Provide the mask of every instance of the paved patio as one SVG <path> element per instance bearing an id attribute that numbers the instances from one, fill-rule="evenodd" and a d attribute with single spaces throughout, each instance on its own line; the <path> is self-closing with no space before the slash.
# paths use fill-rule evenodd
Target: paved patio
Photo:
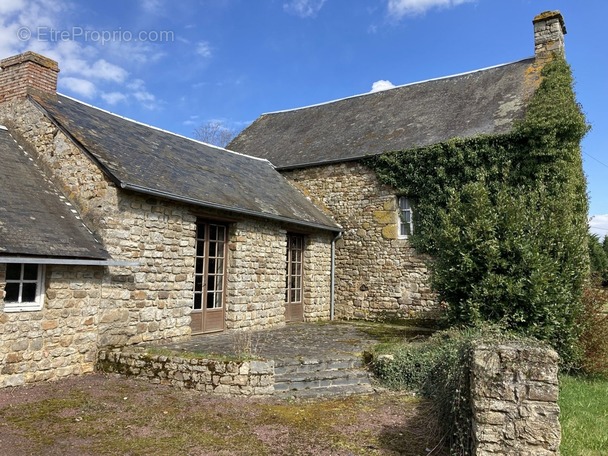
<path id="1" fill-rule="evenodd" d="M 343 394 L 372 393 L 375 389 L 362 357 L 364 352 L 371 349 L 379 340 L 370 334 L 381 334 L 392 339 L 410 340 L 419 336 L 429 336 L 429 329 L 359 322 L 318 322 L 314 323 L 291 323 L 283 327 L 254 331 L 227 331 L 223 333 L 195 336 L 186 341 L 171 343 L 142 345 L 104 351 L 99 355 L 98 366 L 100 370 L 137 376 L 158 383 L 170 384 L 180 388 L 189 388 L 210 393 L 237 395 L 260 395 L 277 394 L 286 397 L 314 397 Z"/>
<path id="2" fill-rule="evenodd" d="M 214 355 L 239 355 L 248 354 L 267 359 L 272 359 L 279 362 L 291 359 L 307 360 L 312 359 L 318 360 L 342 358 L 346 355 L 359 355 L 379 342 L 362 330 L 359 325 L 340 322 L 323 322 L 321 323 L 291 323 L 283 327 L 256 331 L 228 331 L 216 334 L 194 336 L 188 341 L 174 343 L 162 344 L 162 347 L 170 350 L 209 354 Z"/>

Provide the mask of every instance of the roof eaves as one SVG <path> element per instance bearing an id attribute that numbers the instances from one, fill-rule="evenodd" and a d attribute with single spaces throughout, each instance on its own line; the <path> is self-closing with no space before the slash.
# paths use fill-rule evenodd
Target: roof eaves
<path id="1" fill-rule="evenodd" d="M 68 257 L 48 257 L 38 256 L 0 255 L 0 263 L 9 264 L 40 264 L 63 265 L 80 265 L 103 266 L 117 266 L 121 267 L 138 266 L 141 264 L 136 261 L 105 259 L 76 258 Z"/>

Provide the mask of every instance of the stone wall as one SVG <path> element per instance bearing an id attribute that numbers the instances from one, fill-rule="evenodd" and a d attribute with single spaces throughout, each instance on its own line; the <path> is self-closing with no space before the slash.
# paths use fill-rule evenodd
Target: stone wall
<path id="1" fill-rule="evenodd" d="M 273 222 L 248 220 L 232 224 L 230 228 L 227 278 L 227 293 L 226 324 L 228 329 L 259 329 L 282 325 L 285 321 L 285 300 L 287 236 L 288 228 Z M 330 261 L 331 233 L 312 233 L 305 236 L 305 248 L 303 261 L 304 303 L 304 317 L 306 321 L 314 321 L 329 318 L 331 267 Z"/>
<path id="2" fill-rule="evenodd" d="M 148 354 L 140 350 L 102 350 L 99 355 L 98 369 L 104 372 L 117 373 L 142 378 L 155 383 L 171 385 L 180 388 L 194 389 L 208 393 L 236 396 L 267 395 L 274 393 L 274 361 L 253 360 L 249 361 L 229 361 Z"/>
<path id="3" fill-rule="evenodd" d="M 265 328 L 284 323 L 284 295 L 286 264 L 286 231 L 273 223 L 260 221 L 242 221 L 230 226 L 227 278 L 227 291 L 226 324 L 228 329 Z"/>
<path id="4" fill-rule="evenodd" d="M 306 193 L 316 204 L 327 209 L 344 228 L 343 238 L 337 242 L 336 257 L 336 317 L 373 319 L 387 316 L 403 318 L 416 317 L 436 317 L 439 308 L 429 287 L 426 258 L 416 253 L 406 239 L 397 239 L 397 210 L 395 193 L 390 187 L 380 184 L 372 170 L 356 162 L 332 165 L 287 171 L 282 173 Z"/>
<path id="5" fill-rule="evenodd" d="M 45 274 L 46 290 L 44 305 L 42 311 L 28 312 L 3 312 L 4 284 L 6 265 L 0 263 L 0 387 L 15 386 L 45 380 L 51 380 L 93 371 L 97 354 L 97 326 L 99 315 L 99 306 L 102 284 L 103 268 L 95 267 L 47 265 Z"/>
<path id="6" fill-rule="evenodd" d="M 229 220 L 229 238 L 226 311 L 227 329 L 262 328 L 283 324 L 284 320 L 284 294 L 286 267 L 286 233 L 291 227 L 274 222 L 251 218 L 245 220 L 240 215 L 223 211 L 207 210 L 118 189 L 78 147 L 28 100 L 14 100 L 0 105 L 0 123 L 6 124 L 20 143 L 24 145 L 77 209 L 88 227 L 101 239 L 113 259 L 137 262 L 137 266 L 104 268 L 98 293 L 85 299 L 97 300 L 96 326 L 99 346 L 120 346 L 156 340 L 178 339 L 190 336 L 190 311 L 193 295 L 196 217 Z M 309 235 L 305 255 L 305 282 L 309 287 L 304 294 L 311 304 L 305 311 L 307 320 L 329 316 L 329 257 L 331 233 Z M 37 315 L 22 313 L 19 318 L 25 321 L 35 320 Z"/>
<path id="7" fill-rule="evenodd" d="M 551 349 L 530 346 L 515 342 L 506 344 L 496 345 L 480 344 L 474 347 L 471 371 L 471 400 L 473 415 L 474 454 L 478 456 L 495 455 L 558 455 L 560 440 L 559 408 L 557 402 L 559 389 L 558 382 L 558 355 Z"/>
<path id="8" fill-rule="evenodd" d="M 326 233 L 318 233 L 306 236 L 305 241 L 305 248 L 303 260 L 303 267 L 304 275 L 303 279 L 304 317 L 304 321 L 311 321 L 328 320 L 330 317 L 330 311 L 331 263 L 331 246 L 332 236 Z"/>

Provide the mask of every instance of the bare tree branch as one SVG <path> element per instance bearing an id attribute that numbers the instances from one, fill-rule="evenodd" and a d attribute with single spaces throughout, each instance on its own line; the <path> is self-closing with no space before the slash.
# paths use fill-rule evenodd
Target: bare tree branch
<path id="1" fill-rule="evenodd" d="M 226 127 L 219 121 L 208 121 L 195 129 L 194 135 L 196 139 L 206 143 L 221 147 L 225 147 L 236 135 L 235 131 Z"/>

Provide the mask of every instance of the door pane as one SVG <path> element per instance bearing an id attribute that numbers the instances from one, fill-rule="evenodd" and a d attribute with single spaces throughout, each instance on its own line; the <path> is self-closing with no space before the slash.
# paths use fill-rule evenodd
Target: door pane
<path id="1" fill-rule="evenodd" d="M 193 308 L 196 310 L 200 310 L 202 307 L 202 295 L 199 293 L 195 293 L 194 297 L 194 301 Z"/>

